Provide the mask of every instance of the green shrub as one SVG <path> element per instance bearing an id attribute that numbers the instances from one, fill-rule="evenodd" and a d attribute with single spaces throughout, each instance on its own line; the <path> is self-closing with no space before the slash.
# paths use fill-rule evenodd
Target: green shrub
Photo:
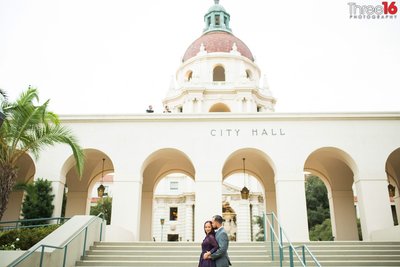
<path id="1" fill-rule="evenodd" d="M 112 198 L 110 197 L 103 197 L 105 198 L 101 198 L 97 201 L 96 205 L 91 207 L 90 211 L 90 215 L 94 215 L 96 216 L 101 213 L 103 213 L 105 217 L 107 224 L 108 225 L 109 225 L 111 221 L 112 203 Z"/>
<path id="2" fill-rule="evenodd" d="M 0 232 L 0 250 L 26 250 L 33 246 L 52 232 L 61 225 L 51 225 L 49 226 L 33 228 L 16 229 Z"/>
<path id="3" fill-rule="evenodd" d="M 52 194 L 52 187 L 50 181 L 38 178 L 39 179 L 32 183 L 25 186 L 26 194 L 24 200 L 22 204 L 22 215 L 24 219 L 30 219 L 47 218 L 51 217 L 53 212 L 54 206 L 52 202 L 54 198 L 54 194 Z M 49 223 L 46 221 L 35 221 L 33 222 L 26 222 L 22 225 L 37 225 Z"/>
<path id="4" fill-rule="evenodd" d="M 310 233 L 310 241 L 332 241 L 333 239 L 332 233 L 331 220 L 329 219 L 325 219 L 322 224 L 318 224 L 311 228 Z"/>

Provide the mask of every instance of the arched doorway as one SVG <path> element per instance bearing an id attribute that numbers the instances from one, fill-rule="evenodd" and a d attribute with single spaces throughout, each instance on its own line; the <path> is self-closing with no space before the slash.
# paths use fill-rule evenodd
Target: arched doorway
<path id="1" fill-rule="evenodd" d="M 156 151 L 147 157 L 143 164 L 142 171 L 143 182 L 142 185 L 141 211 L 140 222 L 140 241 L 148 241 L 153 240 L 152 232 L 153 218 L 153 206 L 154 190 L 161 179 L 169 175 L 169 174 L 180 173 L 190 177 L 194 180 L 195 174 L 195 169 L 189 157 L 183 152 L 174 148 L 165 148 Z M 164 221 L 164 224 L 169 223 L 173 224 L 170 219 L 169 221 Z M 161 221 L 160 223 L 160 230 L 161 228 Z"/>
<path id="2" fill-rule="evenodd" d="M 236 241 L 249 241 L 253 240 L 259 228 L 253 226 L 253 220 L 255 216 L 262 216 L 262 212 L 277 212 L 275 188 L 275 184 L 274 180 L 275 176 L 274 166 L 271 160 L 263 151 L 253 148 L 243 148 L 231 153 L 225 162 L 222 171 L 224 182 L 230 177 L 234 176 L 238 177 L 238 189 L 242 190 L 245 186 L 248 190 L 250 187 L 248 198 L 239 194 L 240 198 L 238 201 L 233 201 L 232 197 L 224 199 L 222 204 L 226 205 L 228 202 L 236 214 Z M 254 190 L 250 183 L 251 179 L 255 181 L 254 183 L 258 189 Z"/>
<path id="3" fill-rule="evenodd" d="M 359 240 L 357 226 L 357 222 L 353 188 L 354 178 L 356 167 L 354 162 L 348 154 L 338 148 L 332 147 L 325 147 L 316 150 L 310 154 L 305 163 L 304 171 L 305 171 L 322 179 L 328 191 L 328 195 L 331 221 L 332 223 L 332 233 L 335 240 Z"/>
<path id="4" fill-rule="evenodd" d="M 99 181 L 106 175 L 114 172 L 114 167 L 111 160 L 104 152 L 94 149 L 84 149 L 85 159 L 85 165 L 82 177 L 79 177 L 71 156 L 67 160 L 63 167 L 63 172 L 65 173 L 66 197 L 65 217 L 71 217 L 75 215 L 84 215 L 90 213 L 90 205 L 92 198 L 92 190 L 96 182 Z M 103 167 L 103 158 L 104 160 L 104 170 Z"/>

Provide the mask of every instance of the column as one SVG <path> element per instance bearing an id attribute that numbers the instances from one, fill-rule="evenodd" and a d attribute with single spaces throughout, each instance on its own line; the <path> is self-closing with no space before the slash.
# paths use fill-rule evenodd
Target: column
<path id="1" fill-rule="evenodd" d="M 393 226 L 393 222 L 390 205 L 390 199 L 388 193 L 387 186 L 388 184 L 385 178 L 379 179 L 361 179 L 356 182 L 357 193 L 362 232 L 364 241 L 369 241 L 371 233 L 377 230 L 385 229 Z"/>
<path id="2" fill-rule="evenodd" d="M 68 191 L 67 196 L 67 204 L 66 208 L 65 217 L 71 217 L 75 215 L 86 215 L 87 191 L 83 192 L 77 191 Z"/>
<path id="3" fill-rule="evenodd" d="M 396 194 L 393 198 L 395 206 L 395 208 L 397 216 L 397 220 L 400 226 L 400 200 L 399 191 L 396 187 Z"/>
<path id="4" fill-rule="evenodd" d="M 236 240 L 239 242 L 247 242 L 251 241 L 251 235 L 250 226 L 251 228 L 250 221 L 250 206 L 249 200 L 241 199 L 239 202 L 237 213 L 237 236 Z"/>
<path id="5" fill-rule="evenodd" d="M 194 241 L 192 240 L 193 226 L 193 203 L 190 201 L 185 204 L 185 219 L 184 223 L 185 227 L 185 234 L 182 241 Z"/>
<path id="6" fill-rule="evenodd" d="M 54 207 L 52 217 L 61 217 L 61 215 L 63 200 L 65 184 L 63 182 L 59 181 L 51 181 L 52 188 L 52 192 L 54 195 L 53 203 Z"/>
<path id="7" fill-rule="evenodd" d="M 354 204 L 354 196 L 352 190 L 344 191 L 338 191 L 334 190 L 336 191 L 332 191 L 332 200 L 330 203 L 331 214 L 335 215 L 332 219 L 331 217 L 332 225 L 335 224 L 335 232 L 334 236 L 336 241 L 353 240 L 359 240 L 358 233 L 356 217 L 356 212 Z"/>
<path id="8" fill-rule="evenodd" d="M 304 242 L 309 241 L 308 225 L 306 204 L 304 178 L 301 172 L 298 179 L 296 180 L 292 178 L 278 177 L 276 181 L 276 193 L 278 218 L 288 237 L 293 242 Z"/>

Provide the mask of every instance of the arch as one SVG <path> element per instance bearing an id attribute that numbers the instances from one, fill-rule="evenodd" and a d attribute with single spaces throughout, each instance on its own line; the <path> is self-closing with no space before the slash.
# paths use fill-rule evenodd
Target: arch
<path id="1" fill-rule="evenodd" d="M 226 104 L 222 103 L 217 103 L 213 105 L 209 110 L 209 112 L 231 112 L 229 107 Z"/>
<path id="2" fill-rule="evenodd" d="M 223 66 L 219 65 L 218 64 L 215 68 L 214 66 L 213 73 L 213 81 L 217 81 L 215 82 L 221 81 L 225 81 L 225 70 Z"/>
<path id="3" fill-rule="evenodd" d="M 153 204 L 154 191 L 160 180 L 170 174 L 177 173 L 185 174 L 195 180 L 195 168 L 190 158 L 183 152 L 174 148 L 164 148 L 156 151 L 149 155 L 145 160 L 142 165 L 141 171 L 143 180 L 142 187 L 141 210 L 141 230 L 139 239 L 142 241 L 148 241 L 152 240 Z M 170 221 L 166 220 L 164 224 L 169 225 Z"/>
<path id="4" fill-rule="evenodd" d="M 236 215 L 237 221 L 237 241 L 250 241 L 258 233 L 253 231 L 255 229 L 252 223 L 247 223 L 253 220 L 254 216 L 262 216 L 262 212 L 268 211 L 268 212 L 272 211 L 276 214 L 277 211 L 275 187 L 275 167 L 269 156 L 264 152 L 258 149 L 249 147 L 239 149 L 231 153 L 226 159 L 222 168 L 222 176 L 224 180 L 236 174 L 236 181 L 242 180 L 239 178 L 243 173 L 248 174 L 243 176 L 243 184 L 239 182 L 237 190 L 241 190 L 242 187 L 249 186 L 250 192 L 248 201 L 248 204 L 244 203 L 241 201 L 233 201 L 231 205 L 233 209 L 239 211 Z M 253 177 L 259 184 L 260 191 L 256 190 L 254 194 L 252 194 L 251 177 Z M 250 233 L 252 236 L 249 236 L 243 233 Z M 243 166 L 243 159 L 245 159 L 245 166 Z M 252 209 L 254 205 L 257 209 Z"/>
<path id="5" fill-rule="evenodd" d="M 354 161 L 348 153 L 336 147 L 322 147 L 312 152 L 305 161 L 304 170 L 320 178 L 324 183 L 327 188 L 329 201 L 330 213 L 332 228 L 332 233 L 336 240 L 359 240 L 358 233 L 354 199 L 353 184 L 357 178 L 358 169 Z"/>
<path id="6" fill-rule="evenodd" d="M 82 177 L 79 177 L 72 155 L 68 158 L 66 160 L 62 168 L 62 172 L 65 173 L 65 183 L 68 189 L 67 192 L 67 200 L 65 214 L 66 217 L 71 217 L 74 215 L 78 215 L 89 214 L 90 208 L 91 192 L 96 182 L 101 180 L 102 174 L 106 175 L 114 172 L 114 166 L 112 160 L 103 152 L 96 149 L 84 149 L 85 161 L 85 165 Z M 103 158 L 105 159 L 104 164 L 104 174 L 103 171 Z"/>

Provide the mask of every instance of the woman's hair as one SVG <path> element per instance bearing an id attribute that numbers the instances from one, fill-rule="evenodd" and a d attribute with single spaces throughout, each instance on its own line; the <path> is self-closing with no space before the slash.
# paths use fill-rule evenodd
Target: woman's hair
<path id="1" fill-rule="evenodd" d="M 215 231 L 212 225 L 212 222 L 209 220 L 205 222 L 203 228 L 204 229 L 206 224 L 209 223 L 211 226 L 211 232 L 209 234 L 215 235 Z M 207 235 L 206 231 L 204 230 L 206 234 Z"/>

